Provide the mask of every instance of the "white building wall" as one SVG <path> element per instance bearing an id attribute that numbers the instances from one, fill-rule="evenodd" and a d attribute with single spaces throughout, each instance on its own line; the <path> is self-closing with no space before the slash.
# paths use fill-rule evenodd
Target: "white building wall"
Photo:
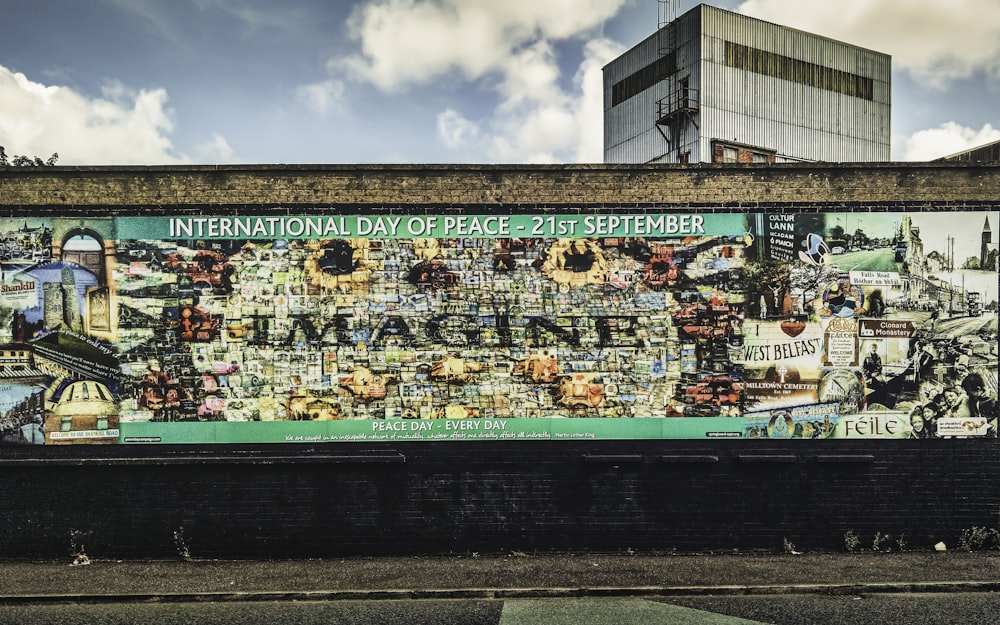
<path id="1" fill-rule="evenodd" d="M 605 163 L 678 162 L 678 154 L 690 152 L 690 162 L 711 162 L 713 139 L 777 150 L 779 160 L 866 161 L 888 161 L 890 157 L 890 59 L 887 55 L 701 4 L 604 67 Z M 724 45 L 728 41 L 873 79 L 873 101 L 727 66 Z M 667 95 L 684 76 L 688 76 L 690 89 L 699 96 L 699 110 L 693 122 L 682 127 L 679 146 L 668 143 L 669 129 L 655 127 L 656 102 Z M 670 49 L 677 49 L 677 74 L 611 108 L 612 85 L 653 62 Z"/>
<path id="2" fill-rule="evenodd" d="M 709 149 L 713 138 L 778 150 L 778 160 L 862 161 L 888 161 L 890 157 L 890 60 L 887 55 L 703 5 L 703 85 L 701 107 L 702 150 Z M 725 44 L 727 40 L 751 47 L 872 79 L 874 83 L 873 101 L 762 74 L 729 67 L 725 63 Z"/>
<path id="3" fill-rule="evenodd" d="M 664 132 L 656 128 L 657 102 L 675 88 L 679 79 L 689 75 L 692 89 L 696 84 L 701 60 L 701 47 L 700 18 L 675 21 L 638 44 L 625 54 L 610 62 L 604 69 L 604 133 L 605 163 L 677 162 L 669 159 L 668 152 L 675 154 L 679 151 L 664 138 Z M 658 83 L 612 108 L 612 85 L 656 61 L 668 50 L 675 50 L 678 71 L 666 80 Z M 697 151 L 699 144 L 698 133 L 687 131 L 681 151 Z M 698 161 L 692 152 L 692 162 Z"/>
<path id="4" fill-rule="evenodd" d="M 662 88 L 659 84 L 612 107 L 612 86 L 660 58 L 659 45 L 662 33 L 654 33 L 625 54 L 615 59 L 604 68 L 604 141 L 605 163 L 629 163 L 644 162 L 663 148 L 659 144 L 663 139 L 653 125 L 656 103 Z"/>

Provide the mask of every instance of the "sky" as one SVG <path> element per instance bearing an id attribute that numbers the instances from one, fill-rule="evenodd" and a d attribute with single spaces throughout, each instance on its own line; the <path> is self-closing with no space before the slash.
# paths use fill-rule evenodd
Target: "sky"
<path id="1" fill-rule="evenodd" d="M 657 0 L 5 0 L 0 0 L 0 144 L 10 154 L 47 157 L 57 152 L 59 165 L 342 163 L 602 163 L 602 65 L 656 31 L 660 9 Z M 930 160 L 1000 139 L 1000 0 L 711 0 L 706 3 L 893 55 L 892 160 Z M 695 0 L 674 0 L 677 15 L 697 6 Z"/>

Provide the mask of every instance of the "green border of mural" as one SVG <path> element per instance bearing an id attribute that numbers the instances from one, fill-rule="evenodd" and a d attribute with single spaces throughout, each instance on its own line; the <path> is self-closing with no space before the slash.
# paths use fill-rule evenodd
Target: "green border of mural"
<path id="1" fill-rule="evenodd" d="M 232 239 L 266 240 L 285 239 L 366 238 L 392 239 L 399 238 L 491 238 L 528 237 L 533 238 L 730 236 L 746 232 L 746 215 L 741 213 L 677 213 L 630 214 L 456 215 L 411 215 L 227 216 L 169 217 L 120 217 L 115 220 L 119 240 L 171 239 L 227 240 Z"/>
<path id="2" fill-rule="evenodd" d="M 132 422 L 121 424 L 120 442 L 130 444 L 278 443 L 350 443 L 476 441 L 588 440 L 725 439 L 745 439 L 743 420 L 728 418 L 678 419 L 525 419 L 375 420 L 309 422 L 281 421 L 245 423 L 235 422 L 173 423 Z"/>

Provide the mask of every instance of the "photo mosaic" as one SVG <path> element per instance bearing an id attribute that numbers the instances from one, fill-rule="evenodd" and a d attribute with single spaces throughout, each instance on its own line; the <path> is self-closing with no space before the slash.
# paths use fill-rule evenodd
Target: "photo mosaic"
<path id="1" fill-rule="evenodd" d="M 775 213 L 505 215 L 401 215 L 11 219 L 0 221 L 0 433 L 4 444 L 188 443 L 687 438 L 806 439 L 997 437 L 997 212 L 870 212 L 839 214 Z"/>

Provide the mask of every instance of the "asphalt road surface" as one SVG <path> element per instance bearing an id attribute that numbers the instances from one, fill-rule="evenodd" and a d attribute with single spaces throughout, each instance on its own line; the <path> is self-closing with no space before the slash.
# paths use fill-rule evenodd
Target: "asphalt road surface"
<path id="1" fill-rule="evenodd" d="M 777 625 L 994 625 L 1000 622 L 1000 593 L 930 593 L 851 595 L 800 595 L 771 597 L 753 596 L 710 597 L 687 599 L 671 599 L 670 603 Z"/>
<path id="2" fill-rule="evenodd" d="M 942 337 L 953 338 L 977 334 L 983 331 L 993 333 L 997 332 L 997 313 L 985 313 L 984 315 L 968 317 L 965 316 L 939 321 L 937 325 L 937 334 Z"/>
<path id="3" fill-rule="evenodd" d="M 848 252 L 831 258 L 828 263 L 837 267 L 842 271 L 887 271 L 892 272 L 899 271 L 901 264 L 894 261 L 894 249 L 885 248 L 873 250 Z"/>
<path id="4" fill-rule="evenodd" d="M 996 625 L 1000 611 L 1000 593 L 933 593 L 850 595 L 813 595 L 674 597 L 668 599 L 610 598 L 487 600 L 269 601 L 240 602 L 47 604 L 0 606 L 0 624 L 95 625 L 141 624 L 146 625 L 232 625 L 320 624 L 465 625 L 753 625 L 761 623 L 783 625 Z"/>

